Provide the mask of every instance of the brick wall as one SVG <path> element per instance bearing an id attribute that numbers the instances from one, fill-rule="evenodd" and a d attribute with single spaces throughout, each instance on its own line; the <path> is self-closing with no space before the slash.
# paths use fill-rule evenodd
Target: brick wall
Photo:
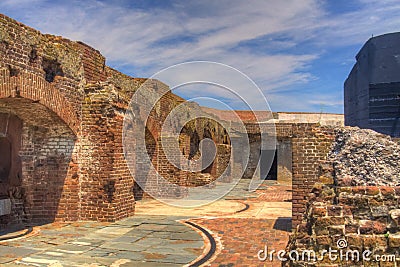
<path id="1" fill-rule="evenodd" d="M 13 215 L 8 219 L 8 223 L 25 221 L 35 223 L 57 220 L 72 220 L 85 219 L 109 221 L 132 215 L 134 210 L 133 179 L 129 171 L 123 155 L 122 143 L 123 105 L 127 106 L 127 100 L 135 87 L 123 91 L 120 99 L 117 87 L 118 72 L 106 67 L 104 57 L 96 50 L 82 43 L 74 42 L 60 37 L 43 34 L 0 14 L 0 112 L 18 117 L 23 123 L 20 133 L 22 146 L 18 150 L 18 155 L 22 163 L 21 184 L 10 188 L 0 184 L 3 197 L 11 198 L 14 204 Z M 130 79 L 135 86 L 144 80 Z M 16 138 L 15 133 L 9 135 L 10 139 Z"/>
<path id="2" fill-rule="evenodd" d="M 17 165 L 15 170 L 9 174 L 9 183 L 1 184 L 3 197 L 11 197 L 12 203 L 21 207 L 13 209 L 13 222 L 28 222 L 35 223 L 58 220 L 76 220 L 78 215 L 78 176 L 76 137 L 70 128 L 56 115 L 40 104 L 24 98 L 2 98 L 0 102 L 0 111 L 3 115 L 1 121 L 3 125 L 7 125 L 4 131 L 6 138 L 10 140 L 13 153 L 13 164 Z"/>
<path id="3" fill-rule="evenodd" d="M 284 170 L 290 172 L 291 180 L 286 180 L 281 177 L 284 182 L 292 182 L 293 189 L 292 196 L 292 225 L 294 229 L 302 220 L 306 211 L 307 197 L 319 176 L 319 166 L 320 162 L 326 159 L 333 143 L 334 139 L 334 128 L 314 123 L 289 123 L 263 124 L 258 124 L 251 122 L 245 124 L 250 146 L 250 156 L 243 177 L 252 177 L 260 159 L 261 139 L 259 134 L 261 129 L 269 134 L 270 137 L 275 137 L 278 145 L 292 148 L 285 151 L 278 151 L 278 165 L 278 171 L 288 166 L 291 170 Z M 245 160 L 242 155 L 236 155 L 235 163 L 242 164 Z M 286 158 L 292 162 L 284 162 L 282 154 L 292 153 Z M 278 172 L 278 180 L 280 174 Z"/>
<path id="4" fill-rule="evenodd" d="M 312 188 L 319 176 L 319 166 L 320 162 L 326 159 L 334 140 L 333 128 L 325 127 L 321 127 L 317 124 L 294 124 L 292 128 L 292 161 L 293 159 L 292 168 L 293 177 L 292 180 L 293 191 L 292 196 L 292 225 L 294 229 L 302 220 L 306 209 L 307 197 Z"/>
<path id="5" fill-rule="evenodd" d="M 316 257 L 323 259 L 315 262 L 313 266 L 397 266 L 400 246 L 400 211 L 399 206 L 400 188 L 385 186 L 347 186 L 340 183 L 336 176 L 331 162 L 320 162 L 320 175 L 308 195 L 306 208 L 303 218 L 291 238 L 287 248 L 290 251 L 296 250 L 301 256 L 304 250 L 311 250 L 316 252 Z M 359 252 L 360 260 L 353 260 L 352 256 L 347 259 L 338 256 L 341 250 L 345 253 L 350 250 Z M 383 255 L 388 256 L 393 255 L 397 256 L 397 261 L 377 262 L 373 260 L 376 255 Z M 301 259 L 297 261 L 288 261 L 285 266 L 308 266 L 307 261 Z M 331 260 L 326 254 L 323 258 L 322 250 L 329 250 L 329 248 L 337 251 L 332 258 L 337 255 L 336 260 Z M 362 255 L 367 249 L 372 253 L 366 256 L 372 260 L 363 262 Z M 347 246 L 338 249 L 337 240 L 346 240 Z"/>
<path id="6" fill-rule="evenodd" d="M 151 100 L 150 96 L 165 95 L 153 106 L 148 120 L 138 117 L 137 122 L 142 130 L 148 129 L 147 148 L 155 170 L 175 184 L 186 185 L 189 178 L 198 174 L 182 172 L 168 162 L 160 145 L 160 130 L 163 122 L 172 109 L 183 103 L 183 99 L 169 92 L 168 86 L 158 81 L 130 77 L 110 68 L 105 65 L 105 59 L 98 51 L 83 43 L 71 41 L 61 37 L 43 34 L 1 14 L 0 17 L 0 113 L 14 116 L 21 120 L 23 126 L 20 131 L 22 144 L 17 153 L 22 163 L 20 184 L 12 188 L 0 183 L 2 197 L 13 199 L 13 215 L 0 218 L 0 225 L 16 221 L 37 223 L 55 220 L 92 220 L 111 221 L 133 215 L 135 202 L 135 193 L 139 197 L 140 192 L 134 180 L 143 177 L 149 181 L 148 186 L 152 187 L 156 174 L 142 159 L 132 155 L 133 162 L 126 162 L 123 147 L 123 136 L 124 116 L 134 92 L 147 81 L 145 92 L 148 96 L 146 100 Z M 226 145 L 226 132 L 214 122 L 208 120 L 207 125 L 212 133 L 212 140 Z M 214 164 L 211 172 L 215 174 L 221 172 L 226 164 L 228 149 L 219 148 L 223 156 L 220 161 L 221 167 Z M 200 138 L 203 138 L 206 120 L 200 120 L 195 126 Z M 135 128 L 131 135 L 127 137 L 134 152 L 139 155 L 142 151 L 136 151 Z M 180 145 L 190 151 L 190 137 Z M 177 194 L 175 189 L 163 191 L 164 196 Z M 201 111 L 197 105 L 188 105 L 185 109 Z M 136 107 L 140 113 L 145 107 L 145 102 Z M 14 134 L 8 138 L 14 139 L 18 137 Z M 178 192 L 181 196 L 186 192 Z"/>
<path id="7" fill-rule="evenodd" d="M 136 122 L 139 127 L 132 130 L 129 143 L 137 155 L 144 151 L 136 151 L 135 130 L 148 130 L 146 149 L 150 154 L 154 169 L 176 184 L 197 186 L 213 180 L 226 169 L 230 156 L 230 141 L 223 126 L 212 119 L 212 113 L 184 126 L 190 130 L 182 130 L 180 149 L 191 152 L 204 137 L 211 138 L 217 145 L 217 159 L 203 174 L 180 171 L 168 162 L 160 145 L 160 139 L 169 137 L 160 135 L 162 123 L 172 110 L 186 101 L 168 91 L 168 86 L 158 81 L 130 77 L 106 66 L 104 57 L 96 50 L 80 42 L 74 42 L 57 36 L 45 35 L 0 14 L 0 113 L 11 114 L 20 118 L 23 124 L 21 135 L 23 144 L 18 154 L 23 162 L 22 183 L 18 193 L 7 192 L 8 197 L 16 199 L 14 209 L 33 222 L 40 218 L 67 220 L 81 219 L 111 221 L 134 214 L 135 195 L 141 194 L 134 179 L 146 178 L 150 187 L 156 187 L 156 174 L 142 159 L 132 155 L 133 162 L 126 162 L 122 144 L 123 119 L 133 94 L 146 82 L 146 98 L 134 108 L 141 114 L 154 96 L 164 94 L 151 109 L 149 119 L 137 118 Z M 293 162 L 293 203 L 294 225 L 299 222 L 304 211 L 305 195 L 317 177 L 317 163 L 324 158 L 331 141 L 329 131 L 312 124 L 289 124 L 279 123 L 276 127 L 276 137 L 292 138 Z M 252 148 L 253 162 L 257 162 L 259 149 L 257 142 L 260 125 L 250 122 L 246 126 L 255 141 Z M 200 117 L 205 114 L 199 106 L 187 102 L 182 110 L 193 112 Z M 236 170 L 244 160 L 235 154 L 235 166 Z M 249 120 L 255 116 L 248 113 L 241 113 L 242 118 Z M 185 192 L 177 192 L 171 189 L 162 194 L 179 194 L 183 196 Z M 172 125 L 181 123 L 178 118 Z M 181 157 L 177 152 L 173 157 Z M 43 116 L 48 119 L 41 122 Z M 268 128 L 273 125 L 263 125 Z"/>

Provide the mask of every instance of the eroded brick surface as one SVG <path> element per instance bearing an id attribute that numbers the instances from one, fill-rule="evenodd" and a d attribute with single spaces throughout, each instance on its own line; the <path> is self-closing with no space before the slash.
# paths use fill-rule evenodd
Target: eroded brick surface
<path id="1" fill-rule="evenodd" d="M 326 257 L 321 261 L 317 262 L 314 266 L 324 266 L 329 263 L 333 266 L 395 266 L 398 262 L 399 253 L 398 249 L 399 223 L 399 200 L 398 179 L 393 172 L 399 169 L 398 161 L 388 160 L 388 154 L 392 157 L 398 157 L 398 145 L 388 137 L 369 130 L 361 130 L 357 128 L 346 128 L 336 130 L 335 144 L 327 161 L 320 163 L 320 177 L 308 195 L 306 211 L 302 221 L 294 233 L 288 246 L 288 250 L 296 250 L 301 253 L 306 249 L 315 251 L 320 258 L 323 249 L 338 248 L 338 240 L 344 240 L 348 245 L 341 249 L 345 251 L 350 250 L 358 251 L 360 255 L 368 249 L 371 253 L 373 261 L 359 260 L 343 260 L 333 261 Z M 393 261 L 379 262 L 373 257 L 382 255 L 389 257 L 397 257 L 397 263 Z M 307 261 L 302 260 L 291 262 L 296 266 L 307 266 Z"/>
<path id="2" fill-rule="evenodd" d="M 218 121 L 218 114 L 209 114 L 204 118 L 205 111 L 197 104 L 189 103 L 170 92 L 168 86 L 160 81 L 129 77 L 107 66 L 101 53 L 85 44 L 50 35 L 45 35 L 10 18 L 0 14 L 0 116 L 6 118 L 10 114 L 22 120 L 21 140 L 23 144 L 15 161 L 21 161 L 21 182 L 11 188 L 9 182 L 2 182 L 1 198 L 13 198 L 13 214 L 3 218 L 1 223 L 11 223 L 11 220 L 33 222 L 42 218 L 60 220 L 90 220 L 111 221 L 134 215 L 135 198 L 146 197 L 146 193 L 137 185 L 144 180 L 153 197 L 183 197 L 188 191 L 176 185 L 197 186 L 213 182 L 221 173 L 226 173 L 225 182 L 231 181 L 230 174 L 238 169 L 246 168 L 244 176 L 251 177 L 260 158 L 260 129 L 290 147 L 286 179 L 293 179 L 293 226 L 300 222 L 305 211 L 306 195 L 318 177 L 318 163 L 325 158 L 332 141 L 331 128 L 315 123 L 280 122 L 275 125 L 269 121 L 261 124 L 253 122 L 256 114 L 266 120 L 273 119 L 274 114 L 246 111 L 237 113 L 245 123 L 245 132 L 237 134 L 250 137 L 250 156 L 248 165 L 243 166 L 247 160 L 239 153 L 231 153 L 231 137 Z M 166 118 L 174 108 L 183 103 L 182 113 L 195 112 L 198 118 L 187 122 L 179 137 L 179 151 L 191 160 L 199 156 L 199 141 L 210 137 L 217 145 L 217 158 L 199 174 L 183 171 L 167 160 L 160 141 L 165 140 L 166 146 L 173 146 L 173 138 L 161 135 L 161 128 Z M 131 107 L 135 125 L 127 129 L 129 146 L 133 155 L 128 166 L 124 153 L 122 132 L 124 124 L 124 117 L 133 96 L 140 86 L 144 86 L 145 98 Z M 141 152 L 135 137 L 137 129 L 145 131 L 146 147 Z M 150 108 L 149 117 L 144 119 L 140 116 L 147 107 L 146 103 L 162 95 Z M 151 165 L 140 157 L 144 153 L 151 155 Z M 172 118 L 171 125 L 179 125 L 181 118 Z M 18 138 L 15 133 L 5 133 L 8 139 Z M 176 152 L 173 156 L 177 160 L 181 153 Z M 15 173 L 9 179 L 19 180 Z M 165 177 L 166 181 L 157 178 L 157 174 Z M 232 128 L 237 128 L 237 124 L 231 123 Z M 2 127 L 7 120 L 2 119 Z"/>
<path id="3" fill-rule="evenodd" d="M 100 52 L 83 43 L 71 41 L 61 37 L 43 34 L 8 17 L 0 14 L 0 111 L 2 142 L 14 152 L 4 158 L 5 166 L 1 166 L 0 197 L 12 199 L 12 213 L 1 217 L 0 225 L 15 223 L 42 223 L 55 220 L 69 221 L 74 220 L 89 220 L 114 221 L 134 214 L 135 196 L 139 198 L 144 196 L 135 182 L 141 177 L 148 180 L 148 188 L 156 187 L 161 197 L 184 196 L 185 191 L 175 185 L 197 186 L 210 182 L 227 168 L 230 155 L 229 139 L 221 126 L 211 119 L 200 118 L 188 123 L 181 136 L 180 151 L 189 157 L 198 153 L 198 142 L 206 136 L 219 144 L 218 151 L 219 156 L 206 172 L 193 180 L 193 174 L 182 171 L 170 164 L 166 158 L 161 143 L 160 131 L 163 122 L 172 109 L 186 101 L 168 91 L 169 87 L 158 81 L 129 77 L 107 66 Z M 153 155 L 152 162 L 157 172 L 173 184 L 162 187 L 154 181 L 154 173 L 148 171 L 150 167 L 139 156 L 133 158 L 129 170 L 123 147 L 123 136 L 124 116 L 134 92 L 142 85 L 150 100 L 152 96 L 162 96 L 153 106 L 147 120 L 138 117 L 135 121 L 140 128 L 147 131 L 147 148 Z M 129 140 L 133 154 L 140 155 L 144 153 L 135 148 L 137 144 L 134 133 Z M 198 106 L 189 104 L 185 107 L 187 112 L 192 109 L 201 112 Z M 130 107 L 140 113 L 147 106 L 143 105 Z M 20 126 L 16 126 L 15 121 L 20 121 Z M 11 167 L 11 159 L 15 164 Z"/>

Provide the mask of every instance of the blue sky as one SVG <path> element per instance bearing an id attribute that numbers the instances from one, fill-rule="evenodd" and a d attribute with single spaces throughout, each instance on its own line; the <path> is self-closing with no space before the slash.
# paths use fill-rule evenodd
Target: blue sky
<path id="1" fill-rule="evenodd" d="M 206 60 L 224 63 L 240 70 L 256 82 L 265 95 L 273 111 L 343 112 L 343 83 L 355 61 L 354 57 L 361 47 L 371 36 L 400 30 L 400 0 L 334 0 L 330 1 L 306 0 L 261 0 L 257 1 L 221 0 L 217 1 L 207 0 L 170 1 L 166 0 L 147 1 L 143 0 L 135 1 L 120 0 L 112 1 L 89 0 L 85 1 L 9 0 L 1 0 L 0 5 L 0 12 L 43 32 L 62 36 L 74 40 L 80 40 L 98 49 L 107 59 L 107 64 L 129 75 L 137 77 L 148 77 L 169 66 L 191 60 Z M 204 96 L 204 92 L 183 89 L 176 92 L 186 98 Z M 228 96 L 217 95 L 233 108 L 240 109 L 242 106 Z"/>

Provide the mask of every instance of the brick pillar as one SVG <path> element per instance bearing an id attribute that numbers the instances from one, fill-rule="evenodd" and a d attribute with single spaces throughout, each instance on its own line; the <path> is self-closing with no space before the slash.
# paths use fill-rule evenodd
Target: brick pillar
<path id="1" fill-rule="evenodd" d="M 113 156 L 112 154 L 114 164 L 113 165 L 112 178 L 115 182 L 114 202 L 113 200 L 115 211 L 115 218 L 116 220 L 120 219 L 134 215 L 135 202 L 133 189 L 134 183 L 134 179 L 129 169 L 124 155 L 122 138 L 123 128 L 123 116 L 115 116 L 110 122 L 109 131 L 113 133 L 113 134 L 110 133 L 111 142 L 113 142 L 114 146 Z"/>
<path id="2" fill-rule="evenodd" d="M 180 165 L 183 169 L 184 164 L 186 164 L 190 151 L 190 136 L 189 136 L 185 134 L 180 134 L 179 138 L 179 142 L 180 150 L 183 156 L 184 156 L 181 160 Z M 188 186 L 189 182 L 189 178 L 190 172 L 182 170 L 180 172 L 180 185 L 185 187 Z M 186 165 L 184 169 L 186 169 L 189 167 L 187 166 Z"/>
<path id="3" fill-rule="evenodd" d="M 293 188 L 293 192 L 292 196 L 293 200 L 292 211 L 292 225 L 294 229 L 302 220 L 305 213 L 308 194 L 310 193 L 313 186 L 318 180 L 319 174 L 319 166 L 321 161 L 325 160 L 329 152 L 334 139 L 333 130 L 332 128 L 324 128 L 316 124 L 298 124 L 293 126 L 292 152 Z"/>
<path id="4" fill-rule="evenodd" d="M 233 179 L 231 175 L 228 174 L 232 171 L 226 168 L 232 168 L 232 164 L 230 167 L 229 164 L 231 157 L 231 147 L 225 144 L 216 144 L 217 148 L 216 161 L 216 177 L 220 177 L 225 171 L 225 175 L 221 181 L 222 182 L 230 183 Z"/>
<path id="5" fill-rule="evenodd" d="M 133 186 L 133 178 L 131 178 L 123 155 L 122 142 L 122 132 L 123 118 L 116 115 L 112 108 L 106 87 L 93 86 L 95 88 L 87 88 L 87 94 L 84 101 L 82 111 L 81 143 L 82 145 L 80 156 L 81 160 L 81 219 L 86 220 L 113 221 L 133 214 L 134 207 Z"/>

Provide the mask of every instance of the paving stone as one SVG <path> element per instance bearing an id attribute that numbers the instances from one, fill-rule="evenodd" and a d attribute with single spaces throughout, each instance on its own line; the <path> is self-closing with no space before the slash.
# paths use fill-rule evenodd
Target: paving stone
<path id="1" fill-rule="evenodd" d="M 88 246 L 97 247 L 103 244 L 105 242 L 102 240 L 94 239 L 82 238 L 78 238 L 80 239 L 76 239 L 66 243 L 70 244 L 84 246 Z"/>
<path id="2" fill-rule="evenodd" d="M 18 240 L 18 242 L 16 241 L 11 243 L 10 245 L 11 245 L 14 247 L 24 248 L 31 249 L 39 251 L 43 251 L 45 250 L 54 248 L 56 246 L 55 244 L 51 244 L 44 241 L 40 241 L 38 242 L 31 240 Z M 0 246 L 0 255 L 2 250 Z"/>
<path id="3" fill-rule="evenodd" d="M 0 256 L 0 264 L 4 264 L 12 262 L 16 260 L 16 258 L 12 256 L 13 257 L 4 256 Z"/>
<path id="4" fill-rule="evenodd" d="M 95 231 L 95 233 L 103 234 L 114 235 L 122 235 L 132 230 L 130 228 L 122 227 L 106 227 Z"/>
<path id="5" fill-rule="evenodd" d="M 142 230 L 157 231 L 161 231 L 167 227 L 166 225 L 156 224 L 142 224 L 138 226 L 133 230 Z"/>
<path id="6" fill-rule="evenodd" d="M 119 250 L 129 251 L 138 252 L 143 251 L 151 247 L 153 245 L 151 244 L 146 244 L 146 242 L 136 243 L 126 243 L 118 242 L 120 243 L 114 242 L 108 242 L 101 245 L 101 248 Z M 159 242 L 163 242 L 163 241 L 159 239 L 158 238 Z"/>
<path id="7" fill-rule="evenodd" d="M 127 236 L 125 235 L 112 240 L 111 242 L 120 243 L 133 243 L 141 239 L 145 236 L 150 236 L 146 234 L 146 235 L 131 236 Z"/>
<path id="8" fill-rule="evenodd" d="M 135 217 L 133 218 L 127 218 L 119 221 L 115 223 L 115 225 L 120 226 L 124 226 L 133 227 L 138 226 L 144 222 L 138 221 Z"/>
<path id="9" fill-rule="evenodd" d="M 201 248 L 204 246 L 204 242 L 202 238 L 201 240 L 197 241 L 179 240 L 168 240 L 168 247 L 172 247 L 175 249 L 195 248 Z"/>
<path id="10" fill-rule="evenodd" d="M 21 267 L 21 265 L 14 262 L 10 263 L 2 263 L 2 266 L 11 267 Z"/>
<path id="11" fill-rule="evenodd" d="M 13 260 L 27 256 L 38 252 L 39 250 L 30 249 L 21 247 L 20 247 L 0 246 L 0 263 L 5 263 L 10 262 Z"/>
<path id="12" fill-rule="evenodd" d="M 170 239 L 171 233 L 173 232 L 168 232 L 162 231 L 164 232 L 153 232 L 147 235 L 147 237 L 155 238 L 168 239 L 166 240 Z"/>
<path id="13" fill-rule="evenodd" d="M 189 217 L 179 216 L 141 215 L 110 224 L 92 222 L 88 223 L 81 222 L 68 224 L 53 224 L 45 225 L 38 235 L 29 238 L 7 242 L 7 246 L 0 245 L 0 266 L 23 266 L 18 264 L 17 257 L 3 257 L 9 253 L 19 251 L 20 257 L 20 263 L 38 266 L 47 266 L 52 262 L 60 263 L 64 266 L 110 266 L 114 265 L 127 267 L 132 266 L 181 266 L 192 261 L 202 254 L 205 246 L 202 236 L 187 225 L 176 221 Z M 250 217 L 266 207 L 273 209 L 283 206 L 277 202 L 268 202 L 268 198 L 283 202 L 290 192 L 290 188 L 274 184 L 262 186 L 260 190 L 248 193 L 246 183 L 240 183 L 240 191 L 229 194 L 250 205 L 250 210 L 218 218 L 218 211 L 215 218 L 204 218 L 192 220 L 197 224 L 211 230 L 221 238 L 224 247 L 211 266 L 255 266 L 260 266 L 256 254 L 266 241 L 273 249 L 283 249 L 286 245 L 290 228 L 290 222 L 276 218 L 272 219 L 266 219 Z"/>
<path id="14" fill-rule="evenodd" d="M 170 237 L 173 240 L 202 240 L 202 237 L 198 234 L 195 232 L 187 232 L 183 233 L 172 233 Z"/>
<path id="15" fill-rule="evenodd" d="M 152 253 L 148 253 L 145 258 L 147 262 L 167 263 L 181 264 L 185 264 L 189 263 L 198 257 L 195 256 L 185 255 L 176 255 L 178 254 L 171 255 L 167 255 Z"/>
<path id="16" fill-rule="evenodd" d="M 79 255 L 81 256 L 71 256 L 67 258 L 61 259 L 59 260 L 60 264 L 64 267 L 74 266 L 81 267 L 85 266 L 100 267 L 107 267 L 112 266 L 112 264 L 119 261 L 121 259 L 116 258 L 104 257 L 100 258 L 96 258 L 85 256 Z"/>
<path id="17" fill-rule="evenodd" d="M 15 261 L 18 263 L 22 263 L 26 265 L 30 265 L 29 264 L 36 266 L 47 266 L 53 264 L 59 263 L 59 260 L 57 260 L 53 258 L 47 257 L 42 256 L 44 255 L 34 255 L 34 256 L 22 258 L 20 261 Z"/>
<path id="18" fill-rule="evenodd" d="M 93 247 L 87 246 L 82 246 L 70 244 L 63 244 L 65 245 L 57 246 L 56 248 L 56 252 L 61 252 L 67 254 L 81 254 L 92 249 L 93 249 Z"/>
<path id="19" fill-rule="evenodd" d="M 153 231 L 149 230 L 134 229 L 130 231 L 125 234 L 124 236 L 140 237 L 144 237 L 148 235 L 153 233 Z"/>
<path id="20" fill-rule="evenodd" d="M 178 225 L 172 225 L 167 227 L 162 230 L 165 232 L 185 232 L 189 230 L 191 230 L 188 226 L 178 223 Z"/>
<path id="21" fill-rule="evenodd" d="M 135 245 L 142 246 L 146 246 L 150 247 L 152 246 L 159 245 L 167 243 L 167 240 L 165 240 L 158 238 L 144 238 L 140 240 L 139 239 L 136 243 L 135 241 Z"/>
<path id="22" fill-rule="evenodd" d="M 24 258 L 19 263 L 41 266 L 46 266 L 52 263 L 59 263 L 65 266 L 70 266 L 82 264 L 104 264 L 104 266 L 109 266 L 114 262 L 120 259 L 125 259 L 136 263 L 146 261 L 146 257 L 155 258 L 145 266 L 181 266 L 181 263 L 186 263 L 197 257 L 192 251 L 185 251 L 179 242 L 174 249 L 174 244 L 168 244 L 168 238 L 173 234 L 181 234 L 189 236 L 191 232 L 198 236 L 192 229 L 175 221 L 178 217 L 175 216 L 173 221 L 164 216 L 153 216 L 146 218 L 139 218 L 141 222 L 130 220 L 134 223 L 129 226 L 129 220 L 125 220 L 122 224 L 112 224 L 108 226 L 95 227 L 96 224 L 91 223 L 87 224 L 80 223 L 74 226 L 68 224 L 58 225 L 53 229 L 51 225 L 46 225 L 38 236 L 31 237 L 20 244 L 28 244 L 34 247 L 43 248 L 40 250 L 33 250 L 34 255 Z M 171 254 L 175 255 L 178 264 L 166 264 L 162 263 L 162 259 L 168 262 L 175 262 Z M 16 259 L 16 257 L 8 258 L 3 262 L 9 262 Z M 7 250 L 0 248 L 1 256 Z M 15 247 L 10 247 L 10 250 L 15 251 Z M 170 248 L 163 250 L 167 244 Z M 157 247 L 150 251 L 146 251 L 153 247 Z M 154 253 L 158 249 L 160 253 Z M 198 244 L 200 248 L 203 243 Z M 19 245 L 16 241 L 14 245 Z M 28 256 L 24 254 L 20 257 Z"/>
<path id="23" fill-rule="evenodd" d="M 158 246 L 154 246 L 156 247 L 152 247 L 146 250 L 145 252 L 149 253 L 153 253 L 165 255 L 184 255 L 189 253 L 186 250 L 185 252 L 185 248 L 179 247 Z"/>
<path id="24" fill-rule="evenodd" d="M 117 257 L 120 259 L 126 259 L 138 261 L 144 260 L 145 258 L 144 254 L 142 252 L 128 251 L 120 251 L 117 253 Z"/>
<path id="25" fill-rule="evenodd" d="M 105 248 L 94 248 L 94 249 L 83 253 L 84 256 L 93 257 L 93 258 L 110 257 L 116 257 L 116 256 L 119 251 L 120 250 L 115 249 Z"/>

